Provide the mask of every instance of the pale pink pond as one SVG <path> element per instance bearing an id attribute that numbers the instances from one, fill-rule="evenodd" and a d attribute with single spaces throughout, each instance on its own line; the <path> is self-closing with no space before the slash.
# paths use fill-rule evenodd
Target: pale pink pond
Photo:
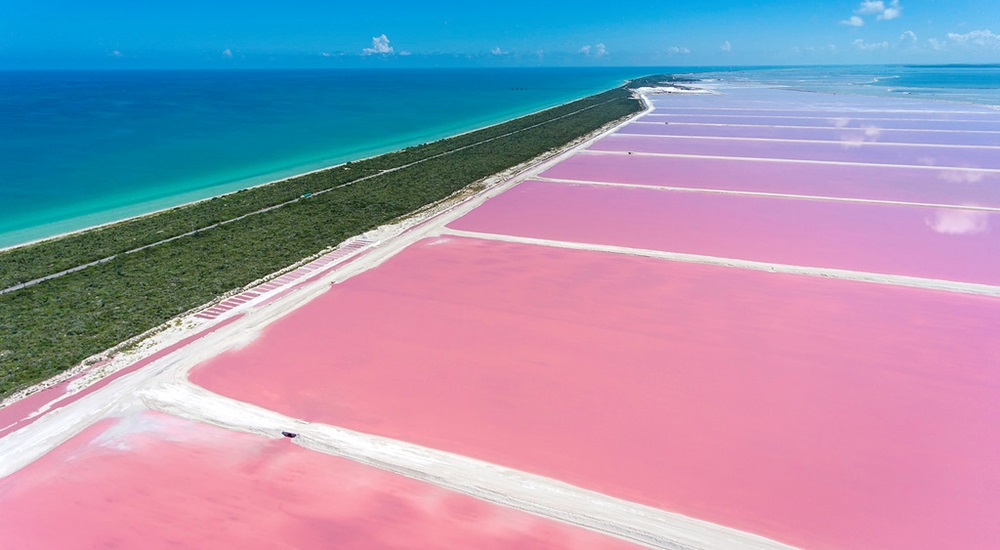
<path id="1" fill-rule="evenodd" d="M 452 237 L 419 242 L 373 270 L 346 281 L 267 328 L 253 343 L 197 366 L 191 380 L 211 390 L 301 418 L 400 439 L 489 461 L 806 547 L 845 548 L 986 547 L 1000 545 L 1000 468 L 1000 372 L 995 367 L 1000 358 L 1000 301 L 980 297 L 664 261 L 646 258 Z"/>
<path id="2" fill-rule="evenodd" d="M 545 170 L 540 176 L 558 179 L 673 187 L 730 190 L 914 202 L 946 205 L 1000 207 L 1000 172 L 894 166 L 835 165 L 743 159 L 722 159 L 691 157 L 667 157 L 636 155 L 577 154 Z"/>
<path id="3" fill-rule="evenodd" d="M 987 148 L 903 145 L 875 143 L 824 143 L 793 141 L 770 141 L 715 139 L 694 139 L 664 136 L 641 136 L 612 134 L 590 145 L 589 149 L 595 151 L 607 151 L 696 155 L 730 157 L 828 161 L 841 162 L 996 169 L 1000 168 L 1000 150 Z"/>
<path id="4" fill-rule="evenodd" d="M 485 502 L 347 460 L 305 450 L 286 439 L 272 440 L 232 432 L 155 413 L 144 413 L 98 423 L 19 472 L 0 480 L 0 545 L 9 549 L 138 548 L 511 548 L 623 548 L 631 546 L 622 541 Z"/>
<path id="5" fill-rule="evenodd" d="M 721 95 L 693 95 L 683 94 L 651 95 L 646 97 L 660 110 L 707 109 L 719 111 L 741 110 L 814 112 L 818 110 L 839 111 L 850 114 L 876 112 L 908 113 L 944 117 L 964 114 L 985 115 L 1000 118 L 1000 112 L 981 106 L 944 101 L 924 100 L 913 97 L 888 97 L 830 94 L 771 88 L 731 88 L 723 90 Z"/>
<path id="6" fill-rule="evenodd" d="M 786 139 L 832 141 L 847 143 L 879 142 L 884 143 L 918 143 L 952 145 L 975 145 L 1000 147 L 1000 132 L 953 132 L 883 129 L 876 123 L 870 123 L 861 128 L 830 128 L 770 126 L 677 124 L 646 122 L 633 122 L 618 130 L 618 134 L 627 134 L 702 137 L 724 137 L 770 139 Z"/>
<path id="7" fill-rule="evenodd" d="M 988 284 L 1000 284 L 1000 214 L 981 211 L 686 192 L 528 181 L 490 201 L 449 226 L 458 229 L 566 241 L 613 245 L 802 266 L 832 268 Z"/>
<path id="8" fill-rule="evenodd" d="M 772 106 L 757 106 L 750 104 L 741 104 L 738 99 L 734 101 L 728 98 L 706 98 L 699 98 L 702 102 L 701 106 L 679 103 L 653 102 L 656 106 L 655 114 L 660 115 L 690 114 L 705 115 L 736 115 L 770 117 L 779 116 L 813 117 L 820 113 L 827 117 L 868 119 L 873 118 L 887 119 L 956 120 L 981 121 L 1000 124 L 1000 112 L 991 109 L 970 107 L 975 110 L 948 111 L 940 109 L 940 103 L 929 107 L 929 109 L 893 109 L 893 103 L 884 104 L 872 109 L 862 109 L 833 105 L 826 105 L 815 108 L 803 109 L 799 103 L 794 103 L 795 108 L 776 108 Z M 790 95 L 789 100 L 801 99 Z M 849 102 L 856 103 L 853 96 Z"/>
<path id="9" fill-rule="evenodd" d="M 645 116 L 641 120 L 648 122 L 679 122 L 709 124 L 730 124 L 820 127 L 825 128 L 861 128 L 873 125 L 883 129 L 939 130 L 956 131 L 987 131 L 996 132 L 1000 131 L 1000 121 L 954 119 L 896 119 L 870 116 L 866 118 L 846 116 L 831 116 L 819 115 L 815 112 L 805 116 L 773 115 L 766 116 L 741 114 L 727 114 L 723 115 L 701 114 L 687 110 L 674 114 L 655 112 Z"/>

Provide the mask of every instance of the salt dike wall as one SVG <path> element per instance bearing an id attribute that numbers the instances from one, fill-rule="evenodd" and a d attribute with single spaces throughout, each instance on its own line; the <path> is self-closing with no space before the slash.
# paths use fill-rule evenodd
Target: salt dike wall
<path id="1" fill-rule="evenodd" d="M 979 548 L 1000 546 L 1000 368 L 1000 225 L 1000 113 L 968 105 L 722 86 L 704 94 L 653 93 L 647 112 L 545 164 L 530 168 L 414 225 L 364 236 L 349 257 L 200 316 L 182 342 L 134 370 L 12 429 L 0 441 L 0 532 L 13 545 L 60 549 L 104 544 L 274 547 L 614 547 L 632 545 L 674 548 Z"/>

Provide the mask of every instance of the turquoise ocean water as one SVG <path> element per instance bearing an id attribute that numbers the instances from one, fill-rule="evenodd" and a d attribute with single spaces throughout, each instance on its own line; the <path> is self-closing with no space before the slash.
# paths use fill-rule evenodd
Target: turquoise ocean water
<path id="1" fill-rule="evenodd" d="M 840 67 L 472 69 L 264 71 L 9 71 L 0 73 L 0 248 L 200 199 L 349 160 L 365 157 L 475 129 L 611 88 L 626 79 L 659 72 L 688 73 L 695 77 L 835 93 L 932 98 L 1000 107 L 1000 66 L 866 66 Z"/>
<path id="2" fill-rule="evenodd" d="M 700 70 L 688 74 L 701 79 L 725 81 L 829 93 L 869 95 L 904 98 L 909 97 L 984 105 L 1000 109 L 1000 64 L 994 65 L 948 65 L 926 66 L 895 65 L 875 66 L 791 67 L 767 67 L 744 69 L 716 69 Z"/>
<path id="3" fill-rule="evenodd" d="M 161 209 L 334 164 L 386 152 L 482 127 L 602 91 L 650 71 L 636 68 L 555 69 L 481 69 L 256 71 L 0 71 L 0 248 Z"/>

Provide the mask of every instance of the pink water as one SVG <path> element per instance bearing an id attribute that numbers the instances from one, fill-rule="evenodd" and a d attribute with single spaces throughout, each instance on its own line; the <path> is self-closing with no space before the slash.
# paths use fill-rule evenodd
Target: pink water
<path id="1" fill-rule="evenodd" d="M 284 439 L 276 441 L 232 432 L 155 413 L 142 413 L 130 418 L 100 422 L 16 474 L 0 480 L 0 530 L 3 548 L 61 549 L 80 548 L 519 548 L 625 548 L 624 542 L 489 503 L 343 459 L 308 451 Z"/>
<path id="2" fill-rule="evenodd" d="M 612 245 L 803 266 L 832 268 L 988 284 L 1000 284 L 1000 214 L 979 211 L 686 192 L 528 181 L 448 225 L 457 229 L 566 241 Z"/>
<path id="3" fill-rule="evenodd" d="M 647 98 L 654 103 L 658 110 L 691 110 L 725 112 L 740 110 L 754 110 L 764 112 L 794 112 L 802 114 L 812 114 L 818 110 L 837 111 L 842 113 L 863 115 L 875 113 L 888 113 L 894 116 L 920 116 L 946 118 L 968 115 L 1000 118 L 1000 112 L 990 108 L 976 105 L 934 100 L 925 100 L 914 97 L 888 97 L 819 93 L 782 88 L 749 88 L 731 88 L 723 90 L 721 95 L 652 95 Z"/>
<path id="4" fill-rule="evenodd" d="M 448 238 L 417 243 L 376 269 L 349 280 L 267 328 L 254 343 L 202 364 L 193 371 L 191 380 L 211 390 L 301 418 L 401 439 L 548 476 L 591 489 L 807 547 L 828 548 L 986 547 L 1000 545 L 1000 468 L 1000 339 L 1000 301 L 979 297 L 464 238 Z"/>
<path id="5" fill-rule="evenodd" d="M 77 379 L 85 375 L 85 371 L 57 385 L 31 395 L 0 409 L 0 438 L 31 424 L 46 414 L 69 405 L 106 386 L 118 379 L 158 360 L 178 350 L 211 332 L 220 329 L 239 318 L 233 317 L 183 339 L 103 378 L 68 397 L 64 397 L 70 384 Z M 103 361 L 89 367 L 92 369 L 104 364 Z M 44 414 L 35 414 L 43 408 L 47 409 Z"/>
<path id="6" fill-rule="evenodd" d="M 645 136 L 630 136 L 613 134 L 592 144 L 589 149 L 595 151 L 610 151 L 699 155 L 731 157 L 806 160 L 922 166 L 935 166 L 998 169 L 1000 165 L 1000 153 L 997 149 L 974 148 L 952 148 L 939 146 L 894 145 L 874 143 L 835 143 L 714 140 Z"/>
<path id="7" fill-rule="evenodd" d="M 65 395 L 70 381 L 65 381 L 28 396 L 0 409 L 0 438 L 32 422 L 31 415 L 37 413 L 40 409 Z"/>
<path id="8" fill-rule="evenodd" d="M 730 114 L 702 114 L 698 111 L 683 110 L 676 113 L 655 112 L 646 116 L 642 120 L 648 122 L 683 122 L 713 124 L 740 124 L 848 128 L 861 128 L 874 125 L 884 129 L 899 129 L 965 131 L 1000 131 L 1000 120 L 982 119 L 971 119 L 963 115 L 956 119 L 924 119 L 917 115 L 912 118 L 889 118 L 874 114 L 863 115 L 853 114 L 845 114 L 841 115 L 812 112 L 805 115 L 790 115 L 782 113 L 771 113 L 767 115 L 747 114 L 735 111 Z"/>
<path id="9" fill-rule="evenodd" d="M 772 162 L 757 160 L 666 157 L 634 155 L 577 154 L 545 170 L 541 175 L 550 178 L 616 183 L 793 194 L 915 202 L 947 205 L 1000 207 L 1000 172 L 970 171 L 939 168 L 914 168 L 898 166 L 826 165 L 789 162 Z"/>
<path id="10" fill-rule="evenodd" d="M 739 126 L 659 123 L 636 122 L 627 125 L 620 129 L 617 133 L 668 136 L 751 138 L 764 139 L 790 139 L 832 141 L 850 143 L 919 143 L 949 145 L 961 145 L 1000 146 L 1000 132 L 932 132 L 909 130 L 884 129 L 876 122 L 866 124 L 864 128 L 830 128 L 759 126 Z"/>
<path id="11" fill-rule="evenodd" d="M 770 117 L 781 116 L 814 117 L 819 111 L 825 116 L 842 118 L 863 119 L 877 118 L 903 120 L 962 120 L 990 122 L 1000 124 L 1000 112 L 984 107 L 966 106 L 953 110 L 948 110 L 948 104 L 940 102 L 918 104 L 875 98 L 861 109 L 862 100 L 854 95 L 841 102 L 815 102 L 807 109 L 799 100 L 810 100 L 808 95 L 778 92 L 773 102 L 749 102 L 739 96 L 746 96 L 746 91 L 740 91 L 739 95 L 721 98 L 707 96 L 687 98 L 671 97 L 653 100 L 656 107 L 655 114 L 660 115 L 716 115 L 723 116 L 736 115 Z"/>

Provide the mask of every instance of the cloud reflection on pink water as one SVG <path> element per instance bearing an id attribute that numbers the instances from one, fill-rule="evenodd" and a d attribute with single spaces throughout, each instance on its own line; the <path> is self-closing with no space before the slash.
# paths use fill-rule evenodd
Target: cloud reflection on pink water
<path id="1" fill-rule="evenodd" d="M 991 213 L 983 211 L 952 209 L 940 209 L 928 218 L 928 226 L 938 233 L 953 235 L 974 235 L 990 231 L 990 221 Z"/>
<path id="2" fill-rule="evenodd" d="M 970 205 L 1000 207 L 1000 173 L 961 168 L 922 168 L 854 165 L 820 165 L 792 162 L 771 162 L 754 160 L 587 154 L 578 154 L 546 170 L 541 176 L 562 179 L 690 188 L 698 188 L 916 202 L 933 204 Z"/>
<path id="3" fill-rule="evenodd" d="M 800 266 L 830 268 L 1000 285 L 1000 235 L 986 230 L 990 214 L 966 210 L 687 192 L 529 181 L 492 200 L 449 226 L 459 229 L 565 241 L 604 244 Z"/>

